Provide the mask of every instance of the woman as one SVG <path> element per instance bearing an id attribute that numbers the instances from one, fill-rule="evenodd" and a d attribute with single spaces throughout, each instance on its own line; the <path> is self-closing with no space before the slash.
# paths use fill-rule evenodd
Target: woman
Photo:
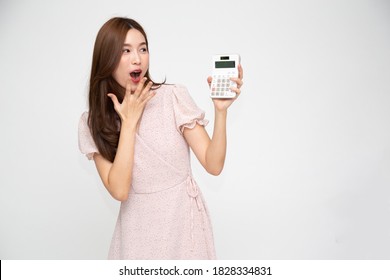
<path id="1" fill-rule="evenodd" d="M 93 159 L 103 184 L 114 198 L 121 201 L 120 211 L 109 252 L 109 259 L 215 259 L 215 253 L 212 230 L 207 209 L 199 189 L 191 174 L 189 146 L 208 173 L 218 175 L 222 171 L 226 152 L 226 123 L 227 109 L 241 93 L 239 88 L 242 84 L 242 68 L 239 66 L 240 76 L 235 81 L 238 86 L 233 89 L 236 93 L 236 98 L 225 100 L 213 99 L 215 110 L 215 123 L 213 136 L 211 140 L 203 127 L 208 123 L 204 118 L 204 112 L 197 107 L 184 86 L 154 83 L 149 76 L 149 57 L 147 37 L 143 29 L 136 21 L 126 18 L 112 18 L 101 27 L 95 42 L 90 80 L 89 99 L 89 111 L 82 115 L 79 126 L 79 148 L 89 159 Z M 207 81 L 211 84 L 211 76 Z"/>

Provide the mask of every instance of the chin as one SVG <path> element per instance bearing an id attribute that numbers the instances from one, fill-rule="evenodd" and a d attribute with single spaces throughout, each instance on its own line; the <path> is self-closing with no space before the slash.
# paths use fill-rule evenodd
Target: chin
<path id="1" fill-rule="evenodd" d="M 132 85 L 131 88 L 131 93 L 134 93 L 136 91 L 137 87 L 137 85 Z"/>

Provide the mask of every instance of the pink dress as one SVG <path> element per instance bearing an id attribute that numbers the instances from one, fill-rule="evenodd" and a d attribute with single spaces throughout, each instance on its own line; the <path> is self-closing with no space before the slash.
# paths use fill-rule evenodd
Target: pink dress
<path id="1" fill-rule="evenodd" d="M 207 208 L 200 190 L 191 173 L 189 147 L 182 134 L 185 127 L 192 128 L 197 124 L 206 125 L 208 121 L 204 119 L 204 112 L 197 107 L 185 87 L 176 85 L 164 85 L 156 90 L 156 96 L 149 101 L 145 108 L 136 138 L 134 159 L 133 178 L 128 200 L 122 203 L 109 251 L 109 259 L 216 259 L 211 223 Z M 98 152 L 90 133 L 87 123 L 88 112 L 84 112 L 80 120 L 79 129 L 79 146 L 82 153 L 86 154 L 89 159 L 93 159 L 93 154 Z"/>

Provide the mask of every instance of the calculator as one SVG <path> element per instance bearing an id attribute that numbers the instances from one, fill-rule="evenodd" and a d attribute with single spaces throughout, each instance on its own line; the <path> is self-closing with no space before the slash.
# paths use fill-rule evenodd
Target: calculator
<path id="1" fill-rule="evenodd" d="M 230 90 L 230 87 L 237 87 L 236 83 L 230 80 L 231 77 L 238 77 L 238 66 L 240 62 L 240 56 L 237 54 L 230 54 L 226 55 L 213 55 L 212 59 L 213 63 L 212 80 L 210 88 L 210 96 L 213 98 L 233 98 L 237 95 L 234 91 Z"/>

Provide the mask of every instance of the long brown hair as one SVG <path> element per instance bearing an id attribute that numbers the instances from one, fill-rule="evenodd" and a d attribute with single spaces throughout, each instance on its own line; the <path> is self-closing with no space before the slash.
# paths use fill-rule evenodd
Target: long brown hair
<path id="1" fill-rule="evenodd" d="M 107 93 L 114 93 L 120 102 L 122 102 L 125 94 L 125 89 L 116 82 L 112 75 L 117 67 L 121 58 L 123 45 L 128 31 L 133 28 L 141 32 L 145 39 L 147 48 L 149 51 L 148 41 L 145 31 L 139 23 L 132 19 L 126 18 L 116 17 L 109 20 L 102 26 L 97 35 L 94 46 L 89 91 L 89 113 L 88 122 L 92 136 L 100 154 L 109 161 L 113 162 L 116 154 L 119 138 L 120 119 L 114 109 L 112 101 L 107 95 Z M 150 79 L 149 68 L 145 75 L 147 82 L 152 80 Z M 154 87 L 161 86 L 162 83 L 153 83 Z"/>

